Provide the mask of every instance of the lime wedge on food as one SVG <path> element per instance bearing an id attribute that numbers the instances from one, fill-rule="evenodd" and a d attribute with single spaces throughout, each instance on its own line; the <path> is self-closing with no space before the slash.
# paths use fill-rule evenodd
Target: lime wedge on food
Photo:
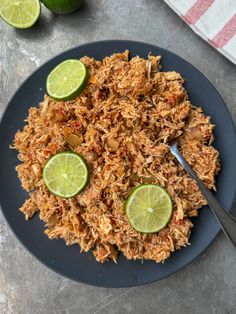
<path id="1" fill-rule="evenodd" d="M 84 189 L 87 184 L 88 180 L 88 169 L 84 160 L 80 155 L 72 152 L 63 152 L 57 154 L 50 158 L 44 167 L 43 172 L 43 178 L 46 185 L 51 192 L 58 196 L 66 198 L 72 197 L 76 195 Z"/>
<path id="2" fill-rule="evenodd" d="M 172 212 L 172 203 L 170 198 L 167 192 L 162 188 L 158 185 L 152 184 L 141 184 L 132 191 L 129 196 L 125 204 L 126 213 L 130 223 L 134 229 L 140 232 L 145 233 L 152 233 L 157 232 L 164 228 L 168 223 L 170 219 Z"/>
<path id="3" fill-rule="evenodd" d="M 80 94 L 84 89 L 87 83 L 88 73 L 85 65 L 81 61 L 74 59 L 70 59 L 65 61 L 64 61 L 54 68 L 48 76 L 46 84 L 47 91 L 48 95 L 57 100 L 69 100 L 74 98 Z"/>
<path id="4" fill-rule="evenodd" d="M 14 27 L 19 28 L 28 28 L 32 26 L 38 19 L 40 14 L 40 4 L 39 0 L 0 0 L 0 16 L 9 24 Z"/>

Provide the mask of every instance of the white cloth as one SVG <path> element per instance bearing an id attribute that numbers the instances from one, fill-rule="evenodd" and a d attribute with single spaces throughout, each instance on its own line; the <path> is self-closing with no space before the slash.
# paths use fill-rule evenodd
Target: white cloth
<path id="1" fill-rule="evenodd" d="M 236 65 L 236 0 L 164 0 L 195 32 Z"/>

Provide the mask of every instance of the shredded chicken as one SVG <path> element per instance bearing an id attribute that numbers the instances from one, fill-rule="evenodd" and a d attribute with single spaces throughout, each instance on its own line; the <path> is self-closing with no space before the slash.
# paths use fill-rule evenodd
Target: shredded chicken
<path id="1" fill-rule="evenodd" d="M 110 259 L 117 261 L 119 250 L 129 259 L 146 259 L 161 262 L 168 258 L 173 251 L 189 244 L 189 236 L 193 225 L 189 217 L 198 215 L 198 209 L 207 203 L 194 182 L 170 153 L 168 144 L 175 138 L 179 139 L 181 152 L 209 189 L 215 188 L 215 176 L 219 170 L 218 152 L 210 145 L 213 141 L 213 126 L 210 122 L 210 118 L 204 115 L 203 110 L 192 105 L 183 86 L 184 80 L 178 72 L 160 72 L 160 56 L 148 56 L 148 60 L 138 57 L 129 60 L 129 52 L 125 51 L 99 61 L 88 57 L 81 58 L 90 72 L 90 78 L 86 88 L 80 96 L 70 101 L 55 101 L 46 95 L 39 108 L 31 107 L 25 128 L 15 134 L 14 148 L 18 150 L 21 163 L 16 168 L 23 187 L 30 195 L 20 210 L 25 214 L 26 219 L 31 218 L 35 212 L 39 212 L 39 216 L 45 223 L 46 228 L 45 232 L 50 239 L 63 238 L 67 245 L 78 243 L 82 251 L 92 250 L 97 261 L 102 262 Z M 173 215 L 168 225 L 158 233 L 144 234 L 135 231 L 129 223 L 124 211 L 124 202 L 133 188 L 142 183 L 154 183 L 166 188 L 173 201 Z M 52 155 L 67 150 L 72 150 L 84 156 L 88 163 L 90 172 L 90 182 L 85 191 L 71 199 L 63 199 L 54 195 L 48 191 L 42 178 L 42 170 L 46 162 Z"/>

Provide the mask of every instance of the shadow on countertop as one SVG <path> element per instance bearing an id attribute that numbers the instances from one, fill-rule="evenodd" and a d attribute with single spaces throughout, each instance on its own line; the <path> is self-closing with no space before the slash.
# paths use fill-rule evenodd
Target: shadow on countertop
<path id="1" fill-rule="evenodd" d="M 41 13 L 39 18 L 37 22 L 31 28 L 25 29 L 14 29 L 14 31 L 18 36 L 32 41 L 36 40 L 40 40 L 42 37 L 46 38 L 50 36 L 53 32 L 55 26 L 61 25 L 61 26 L 65 25 L 65 29 L 67 27 L 75 28 L 83 26 L 84 22 L 84 17 L 89 17 L 91 12 L 92 11 L 88 2 L 85 2 L 76 12 L 68 14 L 60 15 L 61 14 L 56 14 L 47 9 L 42 3 L 41 6 Z"/>

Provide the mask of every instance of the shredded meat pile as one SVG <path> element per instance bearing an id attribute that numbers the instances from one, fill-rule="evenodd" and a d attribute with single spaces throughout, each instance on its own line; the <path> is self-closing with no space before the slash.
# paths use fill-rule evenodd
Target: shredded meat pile
<path id="1" fill-rule="evenodd" d="M 81 58 L 90 72 L 90 78 L 86 88 L 80 96 L 70 101 L 56 101 L 46 96 L 38 108 L 30 107 L 27 123 L 23 130 L 16 133 L 13 147 L 18 150 L 21 163 L 16 168 L 23 187 L 30 195 L 20 210 L 25 214 L 26 219 L 31 218 L 36 211 L 45 223 L 46 228 L 45 232 L 50 239 L 63 238 L 67 245 L 78 243 L 82 251 L 92 250 L 97 261 L 102 262 L 111 259 L 116 261 L 120 250 L 128 259 L 147 259 L 159 262 L 168 258 L 173 251 L 187 245 L 192 225 L 189 217 L 198 215 L 198 211 L 206 202 L 196 185 L 170 153 L 168 143 L 175 138 L 179 139 L 181 152 L 209 189 L 215 188 L 215 175 L 219 172 L 218 152 L 211 146 L 213 126 L 209 117 L 205 116 L 201 109 L 191 105 L 184 87 L 181 75 L 175 72 L 160 72 L 160 56 L 148 56 L 147 60 L 136 56 L 129 61 L 129 52 L 125 51 L 99 61 L 88 57 Z M 173 201 L 173 215 L 168 225 L 160 233 L 144 234 L 135 231 L 129 223 L 124 211 L 124 202 L 133 188 L 142 183 L 154 183 L 166 188 Z M 90 181 L 85 191 L 71 199 L 64 199 L 56 196 L 48 191 L 42 178 L 42 169 L 49 158 L 57 152 L 72 150 L 84 156 L 89 165 Z"/>

